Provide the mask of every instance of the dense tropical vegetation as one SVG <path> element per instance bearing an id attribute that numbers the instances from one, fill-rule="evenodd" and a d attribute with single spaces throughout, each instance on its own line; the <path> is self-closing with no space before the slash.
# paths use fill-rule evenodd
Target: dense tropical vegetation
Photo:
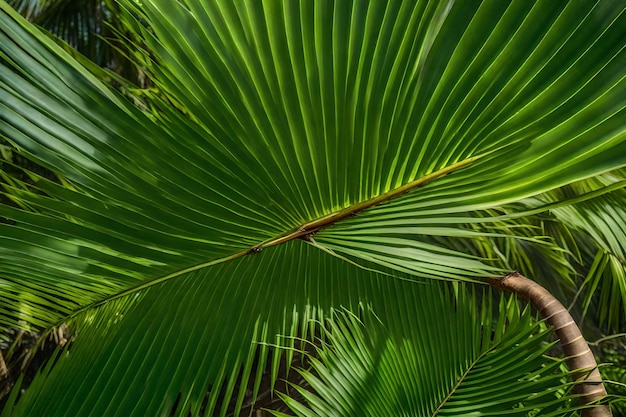
<path id="1" fill-rule="evenodd" d="M 4 370 L 14 388 L 5 394 L 3 416 L 129 416 L 246 415 L 264 407 L 279 415 L 317 416 L 394 415 L 574 415 L 607 409 L 579 402 L 576 385 L 550 329 L 524 300 L 489 289 L 489 279 L 517 270 L 548 288 L 574 315 L 598 356 L 614 413 L 624 413 L 626 291 L 626 2 L 219 1 L 24 1 L 0 2 L 0 134 L 3 141 L 0 261 L 0 318 L 4 356 L 12 359 L 26 332 L 36 337 L 25 360 Z M 35 376 L 17 376 L 43 344 L 59 346 Z"/>

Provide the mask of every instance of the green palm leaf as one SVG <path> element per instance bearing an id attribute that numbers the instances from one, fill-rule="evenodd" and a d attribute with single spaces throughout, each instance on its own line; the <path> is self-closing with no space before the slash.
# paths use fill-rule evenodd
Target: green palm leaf
<path id="1" fill-rule="evenodd" d="M 342 314 L 330 320 L 323 345 L 311 359 L 311 370 L 300 370 L 311 389 L 294 386 L 309 406 L 284 396 L 285 401 L 298 416 L 351 416 L 358 415 L 379 416 L 396 415 L 400 416 L 517 415 L 566 415 L 571 406 L 572 397 L 553 389 L 555 380 L 564 376 L 555 371 L 562 363 L 541 355 L 550 348 L 550 344 L 543 344 L 547 332 L 539 330 L 539 323 L 532 324 L 527 310 L 521 317 L 519 311 L 508 311 L 514 322 L 509 324 L 494 317 L 492 312 L 476 307 L 476 298 L 454 300 L 447 295 L 430 294 L 430 302 L 409 306 L 413 317 L 428 315 L 430 310 L 438 313 L 430 320 L 419 323 L 399 323 L 379 320 L 370 312 L 360 322 L 354 315 Z M 482 322 L 478 325 L 470 325 L 476 311 L 481 311 Z M 501 313 L 506 314 L 507 306 L 501 303 Z M 465 330 L 474 327 L 470 333 Z"/>
<path id="2" fill-rule="evenodd" d="M 162 410 L 172 408 L 180 391 L 181 395 L 176 415 L 186 415 L 191 410 L 195 416 L 210 386 L 209 404 L 215 406 L 222 384 L 229 384 L 224 405 L 216 404 L 225 413 L 230 395 L 244 395 L 233 391 L 240 367 L 250 370 L 255 353 L 267 359 L 269 347 L 251 342 L 285 345 L 283 337 L 304 337 L 315 330 L 309 326 L 310 320 L 321 320 L 336 306 L 357 309 L 360 303 L 372 302 L 384 315 L 385 301 L 378 296 L 382 291 L 402 304 L 412 302 L 414 296 L 426 298 L 434 289 L 422 293 L 423 286 L 416 286 L 408 281 L 401 285 L 385 276 L 360 273 L 356 267 L 329 256 L 302 242 L 292 242 L 274 249 L 191 273 L 175 281 L 170 281 L 142 292 L 138 300 L 121 300 L 83 314 L 79 320 L 77 339 L 67 355 L 61 358 L 44 385 L 31 387 L 17 408 L 16 415 L 83 415 L 89 411 L 96 415 L 158 415 Z M 68 385 L 67 375 L 85 371 L 84 363 L 90 363 L 90 371 Z M 60 401 L 52 402 L 37 400 L 42 394 L 59 396 Z M 255 365 L 261 370 L 265 368 L 266 359 Z M 280 356 L 275 356 L 273 368 L 277 369 Z M 109 384 L 113 378 L 117 381 L 114 387 Z M 83 391 L 86 396 L 72 394 Z M 108 390 L 110 397 L 101 395 Z"/>
<path id="3" fill-rule="evenodd" d="M 36 382 L 19 404 L 15 415 L 80 415 L 92 410 L 95 415 L 158 415 L 176 406 L 177 415 L 198 414 L 207 388 L 211 388 L 209 407 L 225 410 L 240 371 L 249 379 L 255 354 L 267 359 L 267 349 L 251 342 L 274 343 L 277 334 L 305 337 L 309 318 L 323 318 L 334 308 L 369 302 L 375 307 L 405 292 L 415 298 L 422 286 L 390 278 L 474 279 L 499 272 L 486 258 L 432 241 L 434 235 L 475 238 L 479 232 L 467 230 L 468 211 L 489 209 L 626 165 L 626 148 L 624 88 L 626 7 L 596 3 L 361 2 L 153 2 L 122 2 L 128 25 L 150 50 L 149 70 L 160 93 L 149 98 L 152 111 L 138 108 L 94 77 L 44 35 L 17 16 L 5 3 L 0 4 L 0 54 L 8 65 L 0 67 L 0 132 L 23 153 L 63 177 L 62 185 L 33 175 L 35 186 L 6 185 L 6 192 L 24 210 L 1 205 L 0 214 L 16 223 L 0 225 L 2 262 L 0 266 L 3 326 L 31 326 L 44 330 L 72 319 L 79 337 L 66 358 Z M 160 350 L 157 339 L 177 353 Z M 228 395 L 218 403 L 221 386 Z M 184 340 L 175 330 L 184 325 Z"/>
<path id="4" fill-rule="evenodd" d="M 541 277 L 543 283 L 555 293 L 564 291 L 583 293 L 581 306 L 584 315 L 593 303 L 599 325 L 618 333 L 623 322 L 625 301 L 624 292 L 624 241 L 626 227 L 623 223 L 626 185 L 622 171 L 617 171 L 584 180 L 514 204 L 489 210 L 479 215 L 495 221 L 491 223 L 474 222 L 468 225 L 471 231 L 487 233 L 484 243 L 477 239 L 472 239 L 471 245 L 480 242 L 477 248 L 465 246 L 467 251 L 486 258 L 501 256 L 505 267 L 523 271 L 530 276 Z M 444 243 L 449 247 L 453 247 L 455 243 L 448 238 Z M 494 230 L 503 234 L 504 238 L 495 236 Z M 562 299 L 567 298 L 563 292 Z"/>
<path id="5" fill-rule="evenodd" d="M 626 245 L 626 224 L 624 220 L 626 213 L 623 208 L 626 203 L 626 188 L 621 188 L 597 198 L 553 210 L 553 214 L 560 222 L 576 232 L 584 257 L 594 260 L 589 262 L 590 268 L 586 271 L 586 277 L 583 285 L 587 286 L 583 300 L 584 311 L 588 311 L 593 299 L 596 306 L 597 316 L 601 325 L 607 324 L 608 328 L 619 332 L 626 316 Z"/>

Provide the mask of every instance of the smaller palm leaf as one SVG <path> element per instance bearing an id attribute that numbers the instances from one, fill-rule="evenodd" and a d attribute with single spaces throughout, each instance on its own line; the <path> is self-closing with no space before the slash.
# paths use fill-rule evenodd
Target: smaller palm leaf
<path id="1" fill-rule="evenodd" d="M 504 321 L 486 307 L 477 307 L 477 297 L 461 295 L 456 300 L 448 293 L 431 291 L 432 301 L 412 308 L 411 320 L 403 322 L 389 317 L 380 320 L 372 310 L 366 310 L 360 319 L 350 312 L 337 313 L 328 321 L 324 333 L 325 340 L 310 359 L 312 368 L 299 370 L 311 388 L 294 387 L 296 393 L 302 396 L 303 402 L 282 394 L 283 399 L 296 415 L 301 417 L 338 416 L 483 416 L 492 415 L 533 416 L 566 415 L 573 410 L 573 399 L 560 361 L 546 355 L 552 344 L 546 342 L 550 331 L 542 330 L 542 324 L 533 321 L 528 310 L 520 312 L 515 304 L 502 300 L 500 313 L 508 317 Z M 479 311 L 480 322 L 472 326 L 472 315 Z"/>

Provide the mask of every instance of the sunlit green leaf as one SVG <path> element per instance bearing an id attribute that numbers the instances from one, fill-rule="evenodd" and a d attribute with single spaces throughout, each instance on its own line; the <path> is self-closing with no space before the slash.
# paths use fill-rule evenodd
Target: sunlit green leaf
<path id="1" fill-rule="evenodd" d="M 421 278 L 473 280 L 502 273 L 512 263 L 531 266 L 527 241 L 546 259 L 557 261 L 556 274 L 571 283 L 565 252 L 532 221 L 519 220 L 520 233 L 508 232 L 497 210 L 520 203 L 521 210 L 533 211 L 527 199 L 626 166 L 626 52 L 626 4 L 609 2 L 487 2 L 207 1 L 125 0 L 118 3 L 133 42 L 128 45 L 146 66 L 156 89 L 137 103 L 110 87 L 2 1 L 0 7 L 0 133 L 18 152 L 55 173 L 59 182 L 32 174 L 29 184 L 11 180 L 3 192 L 14 204 L 0 206 L 0 235 L 0 325 L 44 331 L 65 322 L 73 323 L 77 341 L 49 372 L 39 376 L 17 405 L 15 415 L 170 415 L 198 415 L 208 392 L 207 407 L 225 414 L 231 399 L 241 402 L 236 379 L 253 380 L 270 356 L 266 343 L 276 343 L 278 335 L 311 338 L 308 319 L 328 317 L 334 307 L 355 310 L 367 302 L 378 315 L 409 322 L 429 319 L 404 314 L 430 294 Z M 608 223 L 599 222 L 578 227 L 604 231 L 596 239 L 616 249 Z M 506 240 L 500 261 L 479 248 L 499 239 Z M 276 376 L 278 358 L 270 367 Z"/>

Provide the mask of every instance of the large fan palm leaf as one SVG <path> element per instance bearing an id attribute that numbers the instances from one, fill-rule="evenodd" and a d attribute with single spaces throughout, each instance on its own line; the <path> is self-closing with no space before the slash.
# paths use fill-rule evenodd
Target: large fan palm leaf
<path id="1" fill-rule="evenodd" d="M 487 210 L 626 165 L 626 148 L 624 87 L 626 6 L 603 3 L 478 2 L 173 2 L 156 0 L 142 3 L 122 2 L 127 24 L 148 47 L 149 70 L 160 95 L 150 100 L 151 112 L 136 106 L 97 80 L 44 35 L 21 19 L 4 4 L 0 5 L 0 53 L 6 64 L 0 68 L 0 132 L 25 154 L 62 177 L 62 184 L 33 175 L 34 185 L 8 184 L 7 193 L 20 208 L 0 206 L 0 214 L 16 224 L 1 224 L 2 325 L 46 329 L 72 319 L 79 333 L 69 356 L 33 384 L 16 411 L 18 415 L 158 415 L 178 404 L 177 415 L 199 411 L 207 388 L 212 387 L 208 405 L 225 411 L 241 368 L 248 379 L 257 353 L 267 359 L 267 349 L 251 342 L 276 343 L 277 334 L 301 336 L 310 318 L 326 317 L 332 308 L 370 303 L 375 312 L 403 294 L 418 294 L 420 285 L 404 282 L 415 277 L 474 280 L 500 272 L 486 259 L 431 239 L 437 236 L 473 239 L 478 233 L 466 227 L 472 210 Z M 217 404 L 221 386 L 227 394 L 223 404 Z"/>

